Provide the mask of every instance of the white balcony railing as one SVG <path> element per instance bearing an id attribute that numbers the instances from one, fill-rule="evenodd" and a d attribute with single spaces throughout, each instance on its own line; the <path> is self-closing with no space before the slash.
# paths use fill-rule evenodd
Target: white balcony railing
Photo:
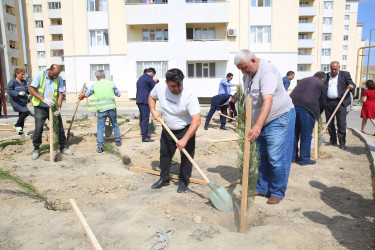
<path id="1" fill-rule="evenodd" d="M 63 29 L 62 25 L 50 25 L 49 28 L 49 34 L 53 35 L 56 34 L 63 34 Z"/>
<path id="2" fill-rule="evenodd" d="M 20 54 L 19 50 L 14 48 L 10 48 L 8 51 L 9 57 L 12 58 L 20 58 Z"/>
<path id="3" fill-rule="evenodd" d="M 315 40 L 313 39 L 299 39 L 298 42 L 298 48 L 314 48 L 315 46 Z"/>
<path id="4" fill-rule="evenodd" d="M 48 18 L 62 18 L 61 9 L 49 9 L 48 12 Z"/>
<path id="5" fill-rule="evenodd" d="M 298 31 L 301 32 L 315 32 L 316 30 L 316 24 L 314 23 L 299 23 Z"/>
<path id="6" fill-rule="evenodd" d="M 316 16 L 317 14 L 317 8 L 315 7 L 299 7 L 299 16 Z"/>
<path id="7" fill-rule="evenodd" d="M 5 12 L 4 15 L 4 19 L 5 23 L 10 23 L 16 25 L 17 25 L 17 23 L 16 16 Z"/>
<path id="8" fill-rule="evenodd" d="M 150 24 L 158 23 L 160 24 L 164 23 L 168 23 L 168 15 L 163 15 L 159 13 L 169 13 L 168 10 L 168 4 L 137 4 L 135 5 L 126 5 L 126 23 L 127 25 Z M 142 12 L 142 15 L 138 14 Z"/>
<path id="9" fill-rule="evenodd" d="M 51 41 L 50 44 L 50 49 L 53 50 L 60 50 L 64 49 L 63 42 L 64 41 Z"/>
<path id="10" fill-rule="evenodd" d="M 313 64 L 314 62 L 314 56 L 312 55 L 298 55 L 297 63 L 300 64 Z"/>
<path id="11" fill-rule="evenodd" d="M 38 66 L 46 66 L 46 58 L 38 58 L 37 60 Z"/>
<path id="12" fill-rule="evenodd" d="M 201 41 L 187 41 L 186 46 L 186 60 L 192 61 L 195 60 L 229 60 L 229 40 L 203 40 Z"/>
<path id="13" fill-rule="evenodd" d="M 307 77 L 310 77 L 314 75 L 314 72 L 308 71 L 297 71 L 296 77 L 298 81 L 299 80 Z"/>
<path id="14" fill-rule="evenodd" d="M 63 56 L 52 56 L 51 59 L 51 63 L 53 64 L 64 65 L 64 60 Z"/>

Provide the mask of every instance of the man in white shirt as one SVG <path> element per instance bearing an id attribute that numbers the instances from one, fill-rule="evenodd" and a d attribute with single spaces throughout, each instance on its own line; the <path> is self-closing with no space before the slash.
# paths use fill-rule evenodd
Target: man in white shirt
<path id="1" fill-rule="evenodd" d="M 199 101 L 195 94 L 189 89 L 183 86 L 184 75 L 181 70 L 174 68 L 167 71 L 166 76 L 166 84 L 160 83 L 153 88 L 148 99 L 149 107 L 154 119 L 158 121 L 161 116 L 166 124 L 172 131 L 179 141 L 176 143 L 166 130 L 163 128 L 160 140 L 160 166 L 161 172 L 159 180 L 150 187 L 153 189 L 158 189 L 169 184 L 170 180 L 169 174 L 171 165 L 172 158 L 177 148 L 181 151 L 184 147 L 192 158 L 195 152 L 195 134 L 201 122 Z M 187 191 L 192 169 L 192 164 L 184 154 L 180 151 L 181 157 L 181 163 L 179 177 L 178 194 Z M 162 109 L 162 115 L 155 109 L 157 99 Z"/>

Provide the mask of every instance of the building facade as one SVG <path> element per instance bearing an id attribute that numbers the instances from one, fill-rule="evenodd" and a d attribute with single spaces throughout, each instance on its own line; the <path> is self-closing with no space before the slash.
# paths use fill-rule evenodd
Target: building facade
<path id="1" fill-rule="evenodd" d="M 318 0 L 250 0 L 246 1 L 202 0 L 126 0 L 122 1 L 92 0 L 59 1 L 55 0 L 25 0 L 24 5 L 29 47 L 28 56 L 32 75 L 53 63 L 64 66 L 62 76 L 66 82 L 67 100 L 75 100 L 84 83 L 89 85 L 95 81 L 95 70 L 104 68 L 108 78 L 112 77 L 122 94 L 121 100 L 135 99 L 137 79 L 142 75 L 145 68 L 154 67 L 157 72 L 156 77 L 163 81 L 166 70 L 175 67 L 180 68 L 186 76 L 184 83 L 194 89 L 199 97 L 211 97 L 217 94 L 219 82 L 229 72 L 234 74 L 233 83 L 242 82 L 242 75 L 233 63 L 233 56 L 241 49 L 250 49 L 258 56 L 272 62 L 284 76 L 288 70 L 296 71 L 296 79 L 292 81 L 292 89 L 298 80 L 311 75 L 320 70 L 328 71 L 326 65 L 333 60 L 339 60 L 345 69 L 354 74 L 356 65 L 356 52 L 361 40 L 361 27 L 357 27 L 358 0 L 338 0 L 334 1 Z"/>
<path id="2" fill-rule="evenodd" d="M 1 68 L 3 80 L 5 86 L 14 76 L 14 68 L 25 68 L 24 54 L 23 47 L 21 26 L 20 11 L 18 0 L 0 0 L 0 2 L 2 9 L 0 12 L 0 42 Z"/>

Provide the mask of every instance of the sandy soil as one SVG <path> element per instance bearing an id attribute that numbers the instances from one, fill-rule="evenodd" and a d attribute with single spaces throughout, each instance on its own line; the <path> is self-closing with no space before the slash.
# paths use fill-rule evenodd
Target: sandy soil
<path id="1" fill-rule="evenodd" d="M 366 152 L 364 143 L 348 131 L 346 151 L 323 144 L 320 149 L 320 158 L 314 166 L 292 165 L 286 198 L 279 205 L 267 205 L 266 198 L 258 197 L 249 205 L 246 233 L 239 233 L 240 203 L 240 183 L 227 189 L 233 197 L 235 208 L 233 213 L 222 213 L 213 206 L 207 197 L 210 190 L 207 186 L 190 183 L 190 193 L 177 194 L 177 181 L 173 180 L 170 185 L 159 190 L 153 190 L 149 187 L 158 180 L 158 176 L 131 171 L 117 156 L 105 153 L 96 153 L 96 137 L 90 133 L 96 133 L 96 120 L 92 118 L 72 130 L 75 135 L 70 142 L 70 148 L 75 154 L 71 156 L 62 156 L 62 161 L 50 163 L 48 152 L 44 152 L 38 160 L 31 161 L 32 144 L 29 138 L 24 145 L 8 146 L 0 150 L 1 168 L 31 183 L 44 193 L 50 202 L 56 203 L 56 211 L 46 209 L 43 203 L 28 194 L 12 183 L 0 181 L 0 249 L 91 249 L 90 244 L 70 206 L 69 199 L 74 199 L 104 249 L 148 249 L 157 238 L 156 231 L 160 228 L 176 230 L 165 249 L 375 249 L 375 226 L 374 178 Z M 199 127 L 195 160 L 216 186 L 223 186 L 238 180 L 239 173 L 236 164 L 237 141 L 215 142 L 226 139 L 237 139 L 233 124 L 228 124 L 229 131 L 219 130 L 218 120 L 213 120 L 208 132 Z M 159 141 L 161 127 L 157 125 L 155 142 L 143 144 L 139 138 L 124 140 L 119 152 L 130 157 L 133 167 L 158 170 L 159 162 Z M 136 125 L 126 136 L 139 136 L 138 120 L 130 120 Z M 178 173 L 179 153 L 173 159 L 172 173 Z M 14 132 L 0 131 L 0 139 L 14 137 Z M 192 178 L 202 179 L 194 169 Z M 130 125 L 126 123 L 120 127 L 124 132 Z M 31 125 L 24 130 L 33 131 Z"/>

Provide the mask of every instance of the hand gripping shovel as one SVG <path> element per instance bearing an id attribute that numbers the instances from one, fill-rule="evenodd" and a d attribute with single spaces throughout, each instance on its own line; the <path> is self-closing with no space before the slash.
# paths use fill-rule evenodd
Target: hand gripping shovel
<path id="1" fill-rule="evenodd" d="M 212 191 L 208 196 L 211 201 L 218 210 L 224 212 L 231 212 L 233 209 L 233 204 L 232 199 L 230 195 L 224 187 L 215 188 L 214 186 L 193 159 L 189 154 L 185 149 L 182 149 L 183 152 L 197 170 L 208 184 Z M 162 125 L 167 131 L 177 144 L 178 140 L 176 137 L 165 123 L 161 117 L 159 117 L 159 120 Z"/>

